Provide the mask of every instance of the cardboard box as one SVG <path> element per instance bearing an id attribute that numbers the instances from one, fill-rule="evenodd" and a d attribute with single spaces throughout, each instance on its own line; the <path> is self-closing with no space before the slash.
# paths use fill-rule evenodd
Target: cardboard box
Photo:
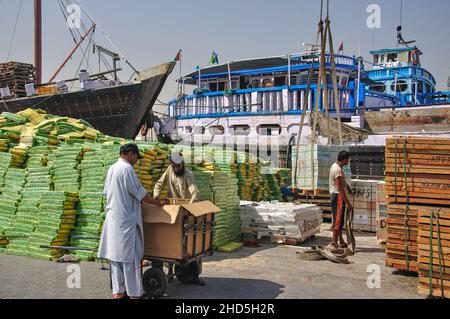
<path id="1" fill-rule="evenodd" d="M 220 213 L 222 210 L 210 202 L 206 201 L 189 204 L 189 201 L 171 200 L 171 204 L 164 207 L 160 207 L 144 204 L 142 207 L 142 211 L 144 227 L 144 256 L 174 260 L 183 260 L 200 256 L 207 252 L 212 251 L 213 243 L 212 238 L 214 214 Z"/>

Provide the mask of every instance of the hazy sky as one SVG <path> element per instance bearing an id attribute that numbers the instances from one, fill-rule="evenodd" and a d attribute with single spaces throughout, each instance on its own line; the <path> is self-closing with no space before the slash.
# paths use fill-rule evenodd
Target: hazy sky
<path id="1" fill-rule="evenodd" d="M 319 16 L 320 0 L 238 0 L 218 1 L 194 0 L 190 1 L 158 0 L 80 0 L 79 2 L 92 16 L 101 29 L 108 35 L 126 57 L 139 69 L 150 67 L 173 59 L 179 49 L 183 49 L 182 74 L 192 72 L 197 65 L 202 66 L 208 65 L 212 50 L 216 50 L 221 62 L 247 58 L 280 55 L 302 51 L 301 42 L 314 42 Z M 377 48 L 395 47 L 396 41 L 396 28 L 400 20 L 400 0 L 331 0 L 331 14 L 336 48 L 344 40 L 346 54 L 358 54 L 359 47 L 364 58 L 370 59 L 368 51 L 373 49 L 373 37 Z M 447 80 L 450 73 L 450 0 L 404 0 L 404 12 L 403 16 L 404 36 L 407 40 L 414 39 L 423 51 L 422 64 L 435 75 L 440 90 L 447 89 Z M 56 0 L 44 0 L 43 14 L 44 22 L 44 81 L 48 79 L 72 48 L 74 44 Z M 33 62 L 33 0 L 23 0 L 17 28 L 9 60 Z M 0 0 L 0 28 L 2 36 L 0 47 L 0 63 L 6 60 L 20 0 Z M 368 29 L 366 22 L 369 15 L 366 11 L 369 4 L 378 4 L 381 8 L 381 29 Z M 175 78 L 179 76 L 179 67 L 177 67 L 159 98 L 165 102 L 174 97 L 176 92 Z M 83 54 L 77 53 L 58 78 L 73 77 Z M 95 37 L 99 44 L 112 48 L 98 29 Z M 98 57 L 90 53 L 90 64 L 93 71 L 98 71 Z M 127 71 L 121 73 L 121 79 L 126 82 L 131 74 Z M 90 21 L 84 15 L 82 21 Z"/>

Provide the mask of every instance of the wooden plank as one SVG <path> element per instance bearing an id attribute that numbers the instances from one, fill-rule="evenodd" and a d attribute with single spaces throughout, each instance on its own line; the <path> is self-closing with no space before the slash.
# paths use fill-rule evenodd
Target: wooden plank
<path id="1" fill-rule="evenodd" d="M 408 194 L 405 190 L 401 189 L 397 189 L 397 196 L 407 197 L 407 196 L 415 198 L 441 199 L 446 199 L 448 200 L 448 204 L 450 207 L 450 193 L 446 191 L 441 191 L 433 189 L 417 188 L 413 190 L 409 187 L 407 188 L 409 189 Z M 388 195 L 388 196 L 396 198 L 395 197 L 395 189 L 391 187 L 387 187 Z"/>
<path id="2" fill-rule="evenodd" d="M 398 136 L 394 136 L 392 137 L 388 137 L 386 141 L 387 144 L 394 144 L 397 140 L 399 144 L 403 144 L 405 140 L 406 140 L 409 145 L 409 143 L 418 144 L 427 144 L 446 145 L 450 145 L 450 140 L 449 138 L 431 137 L 414 137 Z"/>
<path id="3" fill-rule="evenodd" d="M 418 293 L 421 295 L 428 296 L 430 291 L 429 286 L 421 285 L 419 283 L 418 289 Z M 441 287 L 433 287 L 432 294 L 433 296 L 438 297 L 442 297 L 442 292 L 440 288 Z M 444 297 L 446 298 L 450 298 L 450 290 L 444 290 Z"/>
<path id="4" fill-rule="evenodd" d="M 433 286 L 435 285 L 439 287 L 444 286 L 445 288 L 450 289 L 450 281 L 448 280 L 441 280 L 437 278 L 434 277 L 431 279 Z M 429 284 L 430 280 L 430 278 L 428 277 L 421 277 L 423 276 L 419 277 L 419 283 L 424 284 Z"/>
<path id="5" fill-rule="evenodd" d="M 420 237 L 423 237 L 420 235 L 424 232 L 428 232 L 429 234 L 430 226 L 429 224 L 419 224 L 419 226 L 418 228 L 420 233 L 419 234 Z M 450 228 L 446 227 L 439 227 L 439 229 L 441 237 L 444 238 L 444 237 L 441 236 L 449 234 L 450 234 Z M 435 233 L 437 234 L 438 227 L 437 226 L 433 226 L 433 233 Z M 430 237 L 426 235 L 425 235 L 425 237 Z M 446 237 L 445 239 L 447 239 Z"/>
<path id="6" fill-rule="evenodd" d="M 427 276 L 430 270 L 430 265 L 429 264 L 420 263 L 418 266 L 420 272 L 426 274 Z M 431 268 L 432 268 L 434 273 L 439 274 L 441 269 L 438 265 L 433 265 Z M 450 275 L 450 268 L 448 267 L 442 267 L 442 271 L 444 275 Z"/>
<path id="7" fill-rule="evenodd" d="M 422 244 L 429 245 L 430 243 L 430 239 L 426 237 L 420 237 L 417 239 L 418 243 L 418 244 Z M 442 240 L 441 241 L 441 246 L 450 247 L 450 241 Z M 432 241 L 433 245 L 436 245 L 436 247 L 438 243 L 437 239 L 433 239 Z"/>
<path id="8" fill-rule="evenodd" d="M 433 222 L 435 225 L 439 225 L 438 224 L 442 227 L 450 227 L 450 220 L 448 219 L 443 219 L 439 218 L 441 219 L 434 219 Z M 425 225 L 429 227 L 430 223 L 430 216 L 429 218 L 430 214 L 429 213 L 427 217 L 421 217 L 419 219 L 419 223 L 423 225 Z"/>
<path id="9" fill-rule="evenodd" d="M 405 158 L 412 160 L 426 160 L 432 163 L 450 164 L 450 156 L 446 155 L 424 154 L 407 153 Z M 385 159 L 388 160 L 392 159 L 394 160 L 395 158 L 403 160 L 405 156 L 404 152 L 398 153 L 393 152 L 389 151 L 388 150 L 385 154 Z"/>
<path id="10" fill-rule="evenodd" d="M 450 207 L 449 201 L 444 199 L 440 199 L 422 198 L 414 198 L 414 197 L 407 199 L 407 198 L 400 195 L 398 196 L 396 200 L 393 196 L 388 197 L 388 204 L 393 203 L 402 203 L 419 204 L 443 205 L 447 207 L 446 208 Z"/>
<path id="11" fill-rule="evenodd" d="M 429 166 L 425 166 L 415 165 L 412 168 L 410 164 L 406 168 L 406 170 L 403 166 L 399 166 L 397 170 L 395 170 L 395 167 L 391 166 L 387 166 L 386 169 L 386 173 L 390 173 L 394 174 L 397 172 L 399 177 L 400 176 L 406 172 L 408 174 L 416 174 L 414 173 L 423 174 L 435 174 L 444 175 L 449 174 L 449 172 L 448 168 L 442 167 L 440 167 L 435 169 Z"/>
<path id="12" fill-rule="evenodd" d="M 419 263 L 428 264 L 430 263 L 430 258 L 425 256 L 419 256 L 418 261 Z M 450 267 L 450 260 L 444 260 L 446 259 L 442 260 L 442 266 L 446 267 Z M 439 259 L 437 257 L 439 256 L 434 256 L 432 260 L 433 261 L 433 265 L 439 265 L 440 263 Z"/>

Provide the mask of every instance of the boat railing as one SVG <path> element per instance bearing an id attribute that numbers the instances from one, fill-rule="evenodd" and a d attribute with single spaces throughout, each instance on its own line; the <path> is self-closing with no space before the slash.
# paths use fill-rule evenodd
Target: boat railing
<path id="1" fill-rule="evenodd" d="M 306 85 L 301 85 L 297 86 L 256 89 L 236 90 L 231 93 L 226 91 L 222 92 L 210 92 L 199 95 L 195 95 L 187 96 L 169 103 L 170 116 L 174 117 L 185 116 L 197 116 L 207 114 L 217 114 L 226 112 L 239 113 L 247 113 L 260 114 L 263 112 L 284 112 L 299 111 L 303 109 L 305 101 Z M 340 86 L 338 89 L 341 109 L 348 110 L 354 108 L 354 88 Z M 315 98 L 317 94 L 317 85 L 313 85 L 307 100 L 307 110 L 312 110 L 315 105 Z M 335 109 L 334 96 L 331 84 L 328 87 L 328 99 L 330 103 L 330 111 Z M 319 107 L 323 111 L 323 101 L 325 96 L 323 95 Z"/>

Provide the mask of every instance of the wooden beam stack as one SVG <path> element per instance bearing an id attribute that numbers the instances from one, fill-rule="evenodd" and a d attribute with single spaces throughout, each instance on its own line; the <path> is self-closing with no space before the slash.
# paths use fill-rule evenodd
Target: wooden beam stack
<path id="1" fill-rule="evenodd" d="M 419 236 L 418 240 L 419 270 L 419 281 L 418 290 L 419 294 L 440 297 L 450 298 L 450 209 L 434 208 L 429 208 L 420 210 L 419 215 Z"/>
<path id="2" fill-rule="evenodd" d="M 26 97 L 25 85 L 31 83 L 35 83 L 35 69 L 32 64 L 28 64 L 16 62 L 9 62 L 0 64 L 0 88 L 9 87 L 11 94 L 16 97 Z"/>
<path id="3" fill-rule="evenodd" d="M 392 137 L 387 140 L 386 151 L 386 183 L 388 195 L 388 236 L 386 265 L 397 269 L 418 272 L 418 248 L 419 212 L 424 209 L 450 207 L 450 139 L 430 137 Z"/>

